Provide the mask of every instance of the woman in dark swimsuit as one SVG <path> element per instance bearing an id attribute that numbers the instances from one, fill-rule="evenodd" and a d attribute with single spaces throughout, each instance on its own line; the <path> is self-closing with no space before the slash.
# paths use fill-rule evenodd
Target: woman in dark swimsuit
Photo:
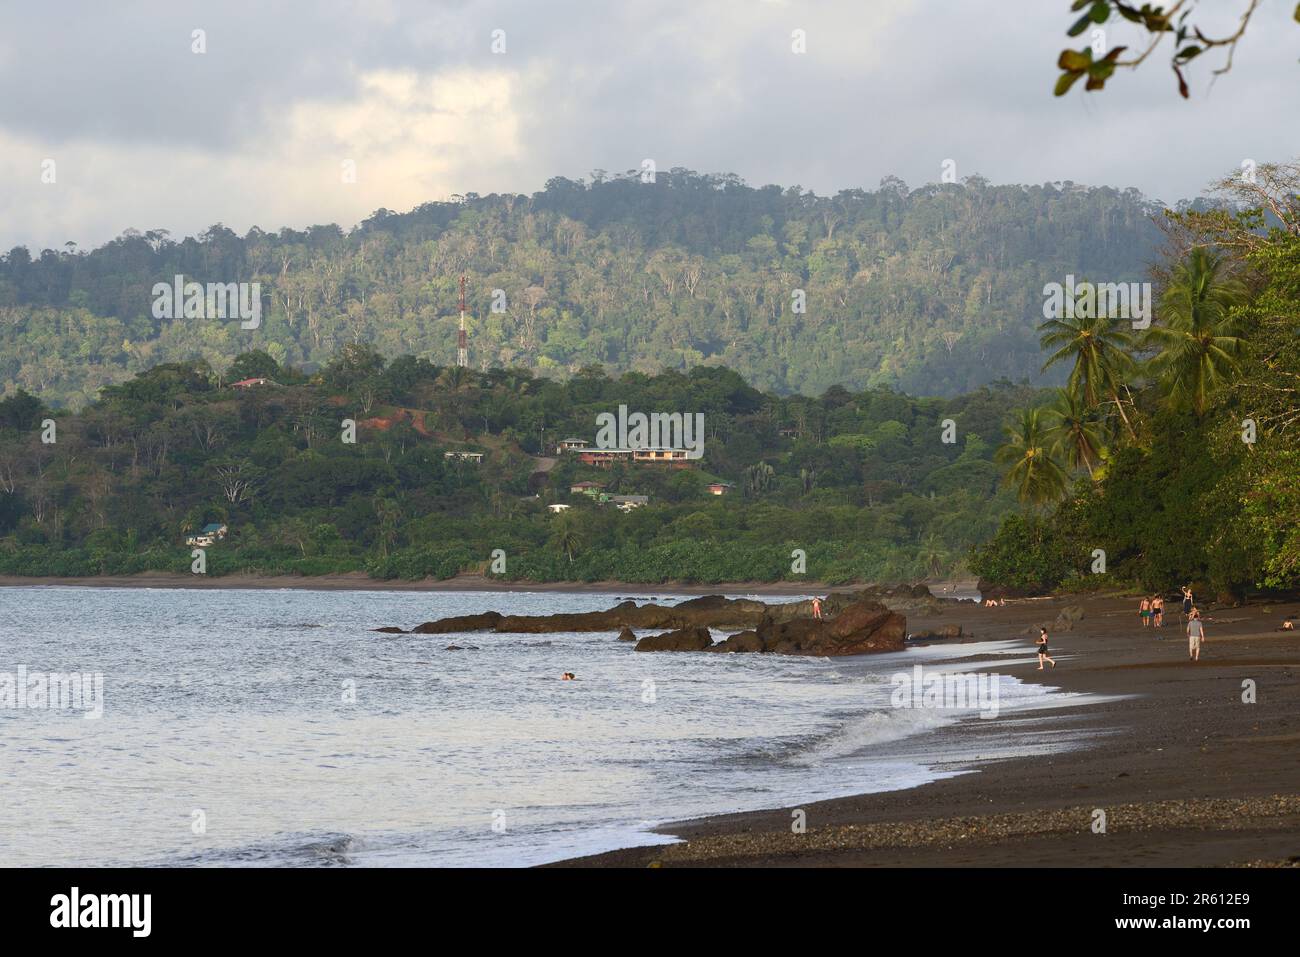
<path id="1" fill-rule="evenodd" d="M 1045 629 L 1040 628 L 1040 635 L 1037 643 L 1037 651 L 1039 659 L 1039 665 L 1038 670 L 1043 670 L 1044 661 L 1050 662 L 1054 669 L 1056 663 L 1050 656 L 1048 649 L 1048 636 Z"/>

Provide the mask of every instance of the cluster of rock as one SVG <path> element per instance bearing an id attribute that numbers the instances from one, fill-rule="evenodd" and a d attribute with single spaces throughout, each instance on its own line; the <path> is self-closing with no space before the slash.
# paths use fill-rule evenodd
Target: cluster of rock
<path id="1" fill-rule="evenodd" d="M 609 631 L 618 632 L 620 640 L 636 641 L 636 651 L 675 651 L 682 650 L 835 656 L 901 650 L 906 639 L 906 619 L 879 599 L 883 594 L 878 588 L 856 593 L 834 593 L 823 600 L 823 619 L 813 619 L 810 601 L 770 604 L 756 600 L 706 596 L 667 606 L 624 601 L 605 611 L 537 616 L 511 616 L 494 612 L 446 618 L 421 624 L 408 632 L 394 626 L 374 629 L 383 633 L 446 634 L 480 631 L 534 634 L 539 633 Z M 715 643 L 709 629 L 737 632 Z M 637 640 L 635 629 L 663 631 Z M 906 600 L 919 599 L 909 587 Z"/>
<path id="2" fill-rule="evenodd" d="M 748 652 L 824 656 L 829 657 L 901 650 L 906 640 L 906 618 L 877 601 L 863 600 L 848 604 L 832 616 L 821 619 L 797 618 L 781 621 L 766 618 L 755 630 L 742 631 L 702 650 L 737 653 Z M 668 636 L 654 636 L 660 640 Z M 636 650 L 643 650 L 639 642 Z"/>

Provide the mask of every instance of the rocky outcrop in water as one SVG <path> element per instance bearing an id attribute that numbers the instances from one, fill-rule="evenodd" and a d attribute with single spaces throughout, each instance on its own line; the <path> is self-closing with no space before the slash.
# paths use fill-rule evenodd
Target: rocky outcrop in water
<path id="1" fill-rule="evenodd" d="M 823 600 L 823 619 L 811 617 L 811 602 L 775 603 L 711 596 L 692 599 L 671 607 L 625 601 L 606 611 L 538 616 L 508 616 L 493 612 L 447 618 L 421 624 L 410 632 L 414 634 L 441 634 L 486 631 L 501 633 L 531 633 L 613 631 L 624 641 L 636 641 L 635 651 L 709 651 L 729 653 L 768 653 L 825 656 L 852 655 L 902 649 L 906 636 L 906 618 L 875 598 L 884 590 L 877 589 L 856 593 L 834 593 Z M 713 642 L 709 628 L 738 632 L 720 642 Z M 929 592 L 914 598 L 915 590 L 903 585 L 908 601 L 924 601 Z M 637 640 L 634 629 L 664 630 Z M 388 627 L 375 630 L 387 633 L 401 633 L 401 629 Z"/>
<path id="2" fill-rule="evenodd" d="M 664 629 L 674 630 L 691 627 L 742 628 L 755 626 L 769 613 L 793 615 L 794 611 L 779 611 L 783 606 L 747 599 L 730 599 L 720 596 L 703 596 L 668 607 L 652 603 L 639 606 L 628 599 L 607 610 L 582 613 L 565 613 L 537 616 L 502 615 L 494 611 L 474 615 L 456 616 L 423 623 L 410 631 L 417 634 L 441 634 L 474 631 L 494 631 L 500 633 L 529 633 L 619 631 L 623 628 L 647 630 Z M 377 630 L 392 633 L 402 631 L 389 627 Z"/>
<path id="3" fill-rule="evenodd" d="M 714 644 L 708 627 L 693 626 L 657 635 L 646 636 L 638 641 L 633 650 L 640 652 L 669 651 L 697 651 L 706 650 Z"/>

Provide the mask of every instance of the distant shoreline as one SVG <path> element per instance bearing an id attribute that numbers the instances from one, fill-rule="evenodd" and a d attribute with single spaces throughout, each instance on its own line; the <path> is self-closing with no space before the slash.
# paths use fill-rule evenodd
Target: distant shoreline
<path id="1" fill-rule="evenodd" d="M 818 594 L 862 588 L 864 584 L 829 585 L 823 582 L 733 582 L 706 584 L 693 583 L 559 582 L 508 581 L 479 575 L 463 575 L 452 579 L 390 580 L 372 579 L 360 572 L 317 576 L 270 576 L 239 574 L 214 577 L 181 573 L 150 572 L 135 575 L 78 577 L 36 576 L 0 576 L 0 587 L 59 587 L 242 589 L 250 590 L 287 589 L 330 591 L 530 592 L 566 592 L 639 596 L 660 593 L 689 594 L 744 594 L 788 596 Z M 962 594 L 974 594 L 976 583 L 972 580 L 936 583 L 931 586 L 937 595 L 943 595 L 942 587 L 947 586 Z"/>

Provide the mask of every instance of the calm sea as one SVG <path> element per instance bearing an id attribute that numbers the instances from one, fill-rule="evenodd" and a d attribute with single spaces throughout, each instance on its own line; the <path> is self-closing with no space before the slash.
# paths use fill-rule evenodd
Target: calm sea
<path id="1" fill-rule="evenodd" d="M 784 806 L 847 794 L 897 789 L 968 771 L 981 759 L 1077 746 L 1078 742 L 1033 712 L 1076 700 L 1041 686 L 1000 679 L 1002 715 L 985 722 L 969 711 L 891 709 L 889 676 L 949 653 L 937 647 L 852 659 L 824 660 L 764 655 L 639 654 L 612 634 L 383 636 L 369 629 L 485 610 L 527 614 L 604 609 L 618 596 L 564 593 L 449 593 L 0 587 L 0 683 L 51 672 L 102 675 L 102 717 L 90 720 L 74 707 L 0 706 L 0 860 L 7 865 L 525 865 L 664 839 L 645 832 L 657 823 L 706 814 Z M 962 645 L 962 654 L 1003 661 L 1032 657 L 1026 643 Z M 682 598 L 651 590 L 627 595 L 672 603 Z"/>

